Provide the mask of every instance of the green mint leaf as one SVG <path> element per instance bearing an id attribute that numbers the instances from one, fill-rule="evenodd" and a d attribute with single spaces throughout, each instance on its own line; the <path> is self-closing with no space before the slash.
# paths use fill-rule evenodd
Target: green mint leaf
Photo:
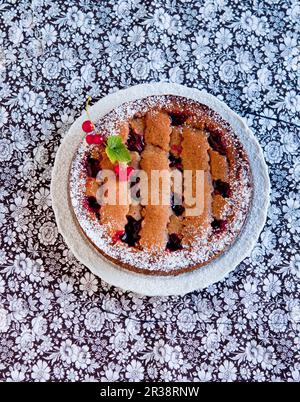
<path id="1" fill-rule="evenodd" d="M 109 136 L 107 140 L 106 153 L 112 163 L 115 163 L 116 161 L 120 162 L 125 163 L 129 162 L 131 159 L 130 154 L 128 150 L 124 144 L 123 145 L 122 138 L 119 136 Z"/>
<path id="2" fill-rule="evenodd" d="M 115 149 L 115 154 L 118 162 L 125 163 L 130 162 L 131 158 L 130 154 L 127 148 L 126 148 L 124 144 L 123 147 L 122 147 Z"/>
<path id="3" fill-rule="evenodd" d="M 115 135 L 113 136 L 109 136 L 107 140 L 107 145 L 110 149 L 114 149 L 119 147 L 123 145 L 122 138 L 119 136 Z"/>
<path id="4" fill-rule="evenodd" d="M 107 146 L 105 150 L 108 157 L 112 163 L 115 163 L 117 161 L 117 157 L 116 157 L 114 149 L 112 149 Z"/>

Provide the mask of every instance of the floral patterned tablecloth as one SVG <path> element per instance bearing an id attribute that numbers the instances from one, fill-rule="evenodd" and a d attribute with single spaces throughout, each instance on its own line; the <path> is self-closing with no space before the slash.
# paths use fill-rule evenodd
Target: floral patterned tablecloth
<path id="1" fill-rule="evenodd" d="M 24 1 L 0 0 L 0 181 L 0 264 L 0 380 L 5 381 L 141 381 L 203 381 L 293 381 L 300 380 L 300 311 L 299 288 L 300 270 L 299 237 L 300 228 L 299 181 L 300 176 L 299 135 L 300 119 L 299 60 L 300 3 L 295 0 L 236 1 L 230 0 L 183 1 L 175 0 L 64 1 L 40 0 Z M 52 165 L 60 142 L 74 118 L 80 114 L 88 94 L 95 101 L 108 93 L 134 84 L 155 81 L 171 81 L 206 90 L 227 102 L 232 109 L 246 118 L 263 147 L 272 183 L 271 204 L 266 225 L 252 254 L 226 280 L 183 297 L 153 298 L 141 297 L 110 286 L 95 277 L 73 257 L 57 230 L 49 193 Z"/>

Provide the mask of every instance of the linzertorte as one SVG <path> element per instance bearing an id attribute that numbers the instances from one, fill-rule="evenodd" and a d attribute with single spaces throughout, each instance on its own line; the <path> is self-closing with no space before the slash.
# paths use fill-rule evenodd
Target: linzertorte
<path id="1" fill-rule="evenodd" d="M 196 101 L 179 96 L 159 95 L 123 104 L 96 121 L 91 136 L 100 134 L 104 141 L 87 141 L 83 132 L 83 140 L 74 156 L 70 171 L 70 197 L 75 216 L 82 231 L 88 240 L 105 259 L 122 268 L 149 275 L 176 275 L 199 268 L 209 263 L 226 251 L 239 235 L 247 216 L 252 196 L 252 185 L 250 165 L 244 148 L 229 124 L 210 108 Z M 184 173 L 190 170 L 193 179 L 197 171 L 202 171 L 202 209 L 198 215 L 189 216 L 185 196 L 180 203 L 174 185 L 170 190 L 169 203 L 154 205 L 149 197 L 129 196 L 127 203 L 114 205 L 102 204 L 97 195 L 101 186 L 101 172 L 108 170 L 117 174 L 116 191 L 118 197 L 122 183 L 127 180 L 129 194 L 139 184 L 139 180 L 134 178 L 135 173 L 142 169 L 148 176 L 147 186 L 151 186 L 151 171 L 178 171 L 183 177 L 182 184 L 184 190 L 185 184 Z M 113 163 L 109 157 L 105 144 L 110 136 L 119 136 L 130 155 L 130 160 L 125 168 L 122 164 Z M 119 170 L 123 168 L 125 174 L 122 179 Z M 192 194 L 196 195 L 193 181 Z"/>

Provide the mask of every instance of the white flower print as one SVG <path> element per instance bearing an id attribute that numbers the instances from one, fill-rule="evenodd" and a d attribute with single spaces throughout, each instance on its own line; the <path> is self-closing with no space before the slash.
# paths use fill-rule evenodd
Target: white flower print
<path id="1" fill-rule="evenodd" d="M 287 315 L 284 311 L 280 309 L 276 309 L 270 314 L 268 322 L 271 330 L 277 333 L 278 332 L 284 332 L 287 326 L 287 324 L 288 320 Z"/>
<path id="2" fill-rule="evenodd" d="M 112 338 L 111 341 L 113 345 L 115 350 L 119 350 L 120 351 L 126 349 L 128 338 L 126 334 L 122 331 L 118 331 Z"/>
<path id="3" fill-rule="evenodd" d="M 57 39 L 57 32 L 54 26 L 50 25 L 51 24 L 47 24 L 41 29 L 41 33 L 42 39 L 45 45 L 49 46 L 53 44 Z"/>
<path id="4" fill-rule="evenodd" d="M 141 79 L 146 79 L 149 73 L 149 64 L 146 59 L 141 57 L 142 58 L 138 58 L 133 62 L 132 67 L 132 71 L 131 69 L 134 78 Z"/>
<path id="5" fill-rule="evenodd" d="M 83 25 L 84 21 L 84 14 L 83 12 L 78 10 L 78 8 L 74 6 L 69 9 L 66 16 L 66 20 L 68 24 L 71 28 L 75 30 L 75 29 L 79 28 Z"/>
<path id="6" fill-rule="evenodd" d="M 271 345 L 264 350 L 263 357 L 261 364 L 261 365 L 263 369 L 272 370 L 273 368 L 276 364 L 276 360 L 274 356 L 274 349 Z"/>
<path id="7" fill-rule="evenodd" d="M 157 29 L 162 31 L 165 30 L 169 29 L 171 21 L 171 16 L 167 13 L 166 13 L 164 9 L 160 8 L 156 10 L 155 11 L 153 18 L 153 21 Z"/>
<path id="8" fill-rule="evenodd" d="M 68 69 L 72 68 L 75 64 L 76 62 L 76 55 L 74 49 L 70 48 L 66 46 L 62 46 L 61 48 L 60 46 L 60 53 L 59 57 L 61 61 L 62 65 L 63 68 Z"/>
<path id="9" fill-rule="evenodd" d="M 293 1 L 290 7 L 287 11 L 287 13 L 291 19 L 292 21 L 297 22 L 299 21 L 300 15 L 300 5 L 298 1 L 296 0 L 294 1 Z"/>
<path id="10" fill-rule="evenodd" d="M 219 74 L 220 77 L 223 81 L 228 82 L 233 82 L 236 78 L 236 66 L 234 62 L 229 60 L 228 61 L 224 61 L 220 67 Z"/>
<path id="11" fill-rule="evenodd" d="M 75 365 L 77 368 L 86 369 L 91 363 L 91 357 L 88 346 L 84 345 L 81 349 L 80 347 Z"/>
<path id="12" fill-rule="evenodd" d="M 4 308 L 0 308 L 0 333 L 7 332 L 8 329 L 10 324 L 10 320 L 8 314 L 8 313 Z"/>
<path id="13" fill-rule="evenodd" d="M 28 147 L 31 141 L 30 133 L 29 133 L 25 130 L 17 126 L 16 126 L 11 129 L 12 138 L 14 142 L 14 147 L 18 150 L 23 150 L 27 148 L 25 147 Z"/>
<path id="14" fill-rule="evenodd" d="M 192 49 L 194 49 L 193 53 L 197 59 L 201 59 L 204 56 L 209 52 L 209 39 L 207 35 L 203 32 L 195 37 L 195 39 L 196 43 L 193 42 L 192 45 Z"/>
<path id="15" fill-rule="evenodd" d="M 299 280 L 300 278 L 300 254 L 297 254 L 291 257 L 290 266 L 291 273 L 297 277 Z"/>
<path id="16" fill-rule="evenodd" d="M 227 49 L 232 43 L 232 36 L 231 32 L 227 29 L 222 28 L 216 33 L 216 37 L 215 42 L 223 48 L 223 49 Z"/>
<path id="17" fill-rule="evenodd" d="M 54 79 L 58 78 L 61 71 L 61 64 L 60 60 L 56 57 L 49 57 L 44 61 L 42 71 L 43 76 L 48 79 Z"/>
<path id="18" fill-rule="evenodd" d="M 212 375 L 211 373 L 204 370 L 204 369 L 200 369 L 202 370 L 199 370 L 197 374 L 198 374 L 198 378 L 200 382 L 208 382 L 212 380 Z"/>
<path id="19" fill-rule="evenodd" d="M 176 346 L 172 348 L 171 349 L 170 357 L 168 361 L 168 365 L 170 368 L 171 369 L 178 369 L 183 363 L 183 356 L 181 352 L 181 348 L 180 346 Z"/>
<path id="20" fill-rule="evenodd" d="M 254 364 L 261 363 L 263 359 L 264 353 L 264 348 L 260 345 L 258 345 L 256 341 L 252 340 L 254 341 L 249 342 L 246 347 L 245 353 L 247 360 Z"/>
<path id="21" fill-rule="evenodd" d="M 19 45 L 24 39 L 24 36 L 23 31 L 19 25 L 15 24 L 9 29 L 9 38 L 12 43 L 14 43 L 15 46 Z"/>
<path id="22" fill-rule="evenodd" d="M 154 358 L 162 364 L 169 361 L 171 356 L 172 350 L 172 349 L 169 345 L 165 344 L 163 340 L 158 340 L 160 341 L 156 342 L 153 350 L 154 356 Z"/>
<path id="23" fill-rule="evenodd" d="M 134 382 L 143 380 L 144 376 L 144 368 L 140 362 L 136 360 L 133 360 L 127 367 L 125 376 L 129 382 Z"/>
<path id="24" fill-rule="evenodd" d="M 5 286 L 4 288 L 5 284 L 4 279 L 1 279 L 0 277 L 0 293 L 4 293 L 5 289 Z"/>
<path id="25" fill-rule="evenodd" d="M 282 141 L 284 151 L 291 154 L 296 154 L 300 144 L 300 141 L 296 133 L 288 131 L 289 130 L 282 130 L 281 133 L 281 143 Z"/>
<path id="26" fill-rule="evenodd" d="M 12 154 L 12 146 L 11 142 L 7 139 L 0 139 L 0 161 L 6 161 L 10 159 Z"/>
<path id="27" fill-rule="evenodd" d="M 292 112 L 293 113 L 295 113 L 300 111 L 300 94 L 297 94 L 296 91 L 292 90 L 288 92 L 285 97 L 285 102 L 286 108 Z"/>
<path id="28" fill-rule="evenodd" d="M 64 281 L 65 282 L 60 283 L 59 285 L 59 289 L 56 290 L 55 293 L 58 302 L 63 306 L 67 305 L 73 301 L 75 299 L 74 298 L 72 294 L 73 290 L 73 288 L 72 284 L 68 283 Z"/>
<path id="29" fill-rule="evenodd" d="M 265 230 L 261 235 L 262 240 L 263 244 L 266 248 L 266 249 L 273 250 L 276 244 L 276 237 L 273 232 L 269 231 L 271 230 Z"/>
<path id="30" fill-rule="evenodd" d="M 28 306 L 24 300 L 20 298 L 15 297 L 10 301 L 9 306 L 9 308 L 11 315 L 12 318 L 17 321 L 23 321 L 26 316 L 27 316 L 28 312 Z"/>
<path id="31" fill-rule="evenodd" d="M 19 349 L 24 352 L 32 348 L 34 343 L 34 337 L 31 331 L 27 330 L 24 330 L 16 340 L 16 343 Z"/>
<path id="32" fill-rule="evenodd" d="M 71 364 L 71 363 L 76 361 L 77 360 L 79 351 L 78 346 L 74 345 L 70 339 L 65 340 L 67 341 L 62 342 L 62 343 L 59 350 L 61 359 L 64 361 L 66 361 L 67 364 Z"/>
<path id="33" fill-rule="evenodd" d="M 40 228 L 38 236 L 42 244 L 47 245 L 54 244 L 57 236 L 57 229 L 55 225 L 51 222 L 45 222 Z"/>
<path id="34" fill-rule="evenodd" d="M 258 25 L 258 18 L 254 15 L 253 15 L 251 11 L 247 11 L 241 14 L 241 26 L 246 30 L 250 31 L 254 31 L 257 29 Z"/>
<path id="35" fill-rule="evenodd" d="M 7 382 L 20 382 L 24 381 L 25 377 L 25 373 L 16 369 L 14 369 L 10 371 L 10 377 L 7 378 Z"/>
<path id="36" fill-rule="evenodd" d="M 26 86 L 19 91 L 18 98 L 19 104 L 21 108 L 26 109 L 32 108 L 34 104 L 35 100 L 35 93 L 31 90 L 30 90 L 28 86 Z"/>
<path id="37" fill-rule="evenodd" d="M 84 292 L 85 292 L 90 296 L 92 296 L 94 292 L 96 292 L 98 288 L 98 281 L 93 274 L 89 273 L 86 273 L 80 280 L 80 289 Z"/>
<path id="38" fill-rule="evenodd" d="M 134 26 L 133 29 L 130 30 L 128 34 L 128 39 L 132 46 L 137 46 L 141 45 L 144 41 L 145 39 L 145 35 L 144 31 L 141 27 L 137 26 Z"/>
<path id="39" fill-rule="evenodd" d="M 174 66 L 176 67 L 171 68 L 169 72 L 170 82 L 181 83 L 182 83 L 183 79 L 183 73 L 179 67 L 178 66 Z"/>
<path id="40" fill-rule="evenodd" d="M 195 318 L 192 310 L 188 309 L 185 309 L 181 311 L 178 316 L 178 325 L 181 330 L 186 331 L 193 331 L 195 327 Z"/>
<path id="41" fill-rule="evenodd" d="M 31 374 L 34 381 L 40 382 L 44 382 L 50 379 L 50 368 L 47 363 L 47 362 L 40 360 L 38 360 L 36 364 L 32 367 L 32 374 Z"/>
<path id="42" fill-rule="evenodd" d="M 45 210 L 49 207 L 51 206 L 51 200 L 50 193 L 49 189 L 45 188 L 40 188 L 35 194 L 35 199 L 34 201 L 35 205 L 40 206 L 41 206 L 43 210 Z"/>
<path id="43" fill-rule="evenodd" d="M 156 70 L 161 71 L 166 63 L 165 58 L 165 56 L 162 50 L 160 49 L 150 49 L 149 52 L 148 56 L 149 60 L 149 65 L 152 69 Z"/>
<path id="44" fill-rule="evenodd" d="M 84 320 L 87 329 L 91 331 L 100 331 L 102 327 L 104 322 L 104 318 L 103 314 L 100 309 L 95 307 L 96 308 L 92 308 L 86 315 L 85 322 Z"/>
<path id="45" fill-rule="evenodd" d="M 201 342 L 205 345 L 205 347 L 208 352 L 213 352 L 211 351 L 217 350 L 220 344 L 220 338 L 218 334 L 213 330 L 209 329 L 208 333 L 203 337 Z"/>
<path id="46" fill-rule="evenodd" d="M 267 161 L 269 161 L 271 163 L 279 163 L 282 157 L 282 148 L 281 148 L 279 143 L 275 141 L 271 141 L 265 148 L 265 154 Z"/>
<path id="47" fill-rule="evenodd" d="M 109 368 L 104 371 L 105 375 L 106 376 L 101 377 L 101 381 L 104 382 L 106 381 L 111 382 L 117 382 L 119 378 L 120 373 L 119 370 L 114 370 L 114 368 Z"/>
<path id="48" fill-rule="evenodd" d="M 38 337 L 40 337 L 45 334 L 46 334 L 48 325 L 46 319 L 41 316 L 37 316 L 39 317 L 35 317 L 32 321 L 32 330 L 34 334 Z"/>
<path id="49" fill-rule="evenodd" d="M 296 198 L 294 198 L 294 196 L 291 192 L 288 199 L 286 200 L 286 204 L 285 206 L 284 204 L 282 209 L 284 213 L 284 217 L 289 221 L 293 220 L 298 217 L 300 216 L 300 201 Z"/>
<path id="50" fill-rule="evenodd" d="M 222 381 L 231 382 L 235 381 L 237 376 L 236 375 L 237 370 L 233 363 L 231 361 L 225 360 L 223 364 L 220 366 L 219 371 L 218 378 Z"/>
<path id="51" fill-rule="evenodd" d="M 281 284 L 279 279 L 278 276 L 277 276 L 273 274 L 269 274 L 267 278 L 264 280 L 264 284 L 263 288 L 266 293 L 267 293 L 268 297 L 276 297 L 279 292 L 280 292 L 281 288 Z"/>
<path id="52" fill-rule="evenodd" d="M 0 128 L 5 125 L 6 125 L 6 124 L 8 120 L 8 114 L 6 110 L 2 105 L 0 108 Z"/>

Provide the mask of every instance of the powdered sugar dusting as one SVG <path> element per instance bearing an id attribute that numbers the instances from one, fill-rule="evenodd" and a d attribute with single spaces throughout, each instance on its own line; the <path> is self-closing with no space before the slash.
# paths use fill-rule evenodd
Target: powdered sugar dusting
<path id="1" fill-rule="evenodd" d="M 186 268 L 206 263 L 227 249 L 234 241 L 242 229 L 251 201 L 252 194 L 251 177 L 247 160 L 242 158 L 238 161 L 240 172 L 240 182 L 230 181 L 233 195 L 230 199 L 230 204 L 236 208 L 234 218 L 228 225 L 225 233 L 215 234 L 208 239 L 196 238 L 191 247 L 185 247 L 181 250 L 169 253 L 165 252 L 150 253 L 132 248 L 123 243 L 112 244 L 111 238 L 107 234 L 106 229 L 86 209 L 83 202 L 85 185 L 85 178 L 83 170 L 83 161 L 89 147 L 82 141 L 72 163 L 70 173 L 70 196 L 75 215 L 82 230 L 93 244 L 107 257 L 145 272 L 168 274 L 175 274 Z M 144 113 L 151 108 L 159 106 L 165 106 L 171 101 L 171 97 L 163 96 L 154 96 L 121 105 L 96 122 L 97 129 L 106 136 L 116 134 L 119 122 L 130 119 L 138 112 Z M 226 141 L 233 146 L 241 147 L 240 143 L 227 123 L 214 113 L 210 111 L 221 124 L 227 128 Z M 195 101 L 185 100 L 192 108 Z"/>

